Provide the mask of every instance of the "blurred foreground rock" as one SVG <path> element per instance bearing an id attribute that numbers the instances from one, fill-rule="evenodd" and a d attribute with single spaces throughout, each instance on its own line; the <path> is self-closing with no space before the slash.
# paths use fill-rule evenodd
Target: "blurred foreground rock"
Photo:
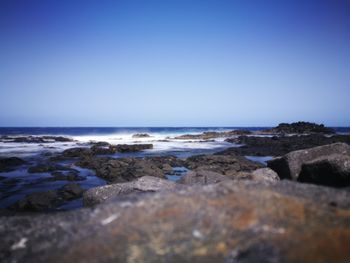
<path id="1" fill-rule="evenodd" d="M 0 217 L 0 235 L 2 239 L 0 246 L 0 262 L 177 262 L 349 262 L 350 224 L 350 195 L 348 191 L 286 181 L 271 184 L 264 182 L 254 182 L 246 180 L 236 180 L 205 186 L 195 186 L 180 190 L 143 195 L 142 198 L 132 198 L 101 205 L 93 209 L 86 209 L 47 215 Z"/>

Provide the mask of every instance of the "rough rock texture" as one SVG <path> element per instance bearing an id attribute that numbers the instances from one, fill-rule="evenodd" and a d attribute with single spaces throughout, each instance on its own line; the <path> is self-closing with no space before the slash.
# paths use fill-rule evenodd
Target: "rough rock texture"
<path id="1" fill-rule="evenodd" d="M 277 133 L 289 134 L 300 133 L 315 133 L 332 134 L 336 132 L 331 128 L 326 127 L 322 124 L 311 123 L 309 122 L 305 122 L 299 121 L 301 122 L 290 123 L 292 124 L 285 123 L 281 123 L 276 127 L 266 131 L 264 132 Z"/>
<path id="2" fill-rule="evenodd" d="M 280 180 L 278 174 L 271 169 L 269 168 L 261 168 L 256 170 L 251 173 L 251 178 L 249 179 L 256 181 L 266 181 L 273 182 L 278 181 Z"/>
<path id="3" fill-rule="evenodd" d="M 350 197 L 347 191 L 285 181 L 274 184 L 259 183 L 247 181 L 232 181 L 207 186 L 195 187 L 175 192 L 165 192 L 146 195 L 141 199 L 132 199 L 98 206 L 92 210 L 88 209 L 51 215 L 0 217 L 0 235 L 2 239 L 0 246 L 0 257 L 2 262 L 163 262 L 325 262 L 349 262 L 350 222 Z"/>
<path id="4" fill-rule="evenodd" d="M 204 170 L 211 171 L 234 177 L 237 173 L 242 172 L 249 172 L 259 168 L 263 167 L 261 164 L 250 161 L 243 157 L 234 155 L 198 155 L 187 158 L 186 163 L 186 167 L 192 170 L 196 169 L 199 170 Z"/>
<path id="5" fill-rule="evenodd" d="M 19 166 L 22 165 L 26 163 L 27 162 L 17 157 L 9 157 L 7 158 L 0 158 L 0 172 L 6 172 L 11 171 L 16 169 L 18 165 Z"/>
<path id="6" fill-rule="evenodd" d="M 51 190 L 43 192 L 39 192 L 30 194 L 21 200 L 18 201 L 14 204 L 9 207 L 10 210 L 17 211 L 28 211 L 33 212 L 46 211 L 50 211 L 67 201 L 79 198 L 81 197 L 84 191 L 80 186 L 74 183 L 70 183 L 56 190 Z"/>
<path id="7" fill-rule="evenodd" d="M 328 156 L 323 156 L 309 162 L 304 163 L 297 181 L 337 187 L 345 187 L 350 186 L 350 155 L 333 154 Z"/>
<path id="8" fill-rule="evenodd" d="M 221 132 L 204 132 L 200 134 L 186 134 L 175 137 L 174 139 L 187 139 L 185 140 L 192 139 L 198 139 L 205 140 L 223 137 L 227 137 L 240 135 L 244 135 L 251 134 L 251 131 L 247 130 L 231 130 L 233 131 Z"/>
<path id="9" fill-rule="evenodd" d="M 230 180 L 230 178 L 224 175 L 214 172 L 202 170 L 197 170 L 199 171 L 191 171 L 187 173 L 182 177 L 178 181 L 178 183 L 188 185 L 203 185 L 219 183 L 220 182 Z"/>
<path id="10" fill-rule="evenodd" d="M 149 134 L 145 133 L 136 133 L 138 134 L 134 134 L 133 133 L 132 138 L 146 138 L 151 137 Z"/>
<path id="11" fill-rule="evenodd" d="M 171 181 L 151 176 L 144 176 L 134 181 L 123 183 L 107 185 L 99 187 L 92 188 L 85 192 L 83 198 L 84 206 L 92 206 L 108 201 L 112 200 L 119 196 L 124 195 L 138 193 L 143 193 L 161 191 L 178 190 L 183 188 L 183 186 Z"/>
<path id="12" fill-rule="evenodd" d="M 86 168 L 92 169 L 96 171 L 96 175 L 110 182 L 118 183 L 123 182 L 131 181 L 137 178 L 148 175 L 157 177 L 164 178 L 164 172 L 156 164 L 149 160 L 141 158 L 123 158 L 115 159 L 106 157 L 102 158 L 94 157 L 96 158 L 92 158 L 84 159 L 78 162 L 77 165 Z"/>
<path id="13" fill-rule="evenodd" d="M 82 147 L 74 147 L 76 148 L 71 148 L 63 151 L 62 154 L 63 157 L 70 158 L 74 158 L 78 157 L 81 158 L 87 156 L 91 156 L 92 154 L 92 153 L 91 149 Z"/>
<path id="14" fill-rule="evenodd" d="M 1 142 L 7 142 L 26 143 L 42 143 L 61 142 L 73 142 L 74 140 L 70 138 L 61 136 L 8 136 L 4 135 L 6 136 L 1 136 L 0 139 Z"/>
<path id="15" fill-rule="evenodd" d="M 282 157 L 274 159 L 268 162 L 268 167 L 276 171 L 280 178 L 285 179 L 298 180 L 299 175 L 303 164 L 314 160 L 321 157 L 325 157 L 329 156 L 333 154 L 350 155 L 350 145 L 343 143 L 335 143 L 333 144 L 325 145 L 303 150 L 294 151 L 287 154 Z"/>
<path id="16" fill-rule="evenodd" d="M 28 170 L 29 173 L 44 173 L 58 171 L 68 171 L 77 172 L 76 170 L 72 169 L 72 168 L 57 164 L 51 163 L 41 163 L 34 166 L 29 167 Z"/>
<path id="17" fill-rule="evenodd" d="M 134 144 L 130 145 L 126 144 L 120 144 L 115 146 L 116 150 L 117 151 L 122 153 L 125 152 L 135 152 L 153 148 L 153 144 Z"/>
<path id="18" fill-rule="evenodd" d="M 338 142 L 342 142 L 350 144 L 350 135 L 336 135 L 328 137 L 321 134 L 314 134 L 310 135 L 282 136 L 267 137 L 245 136 L 241 136 L 237 138 L 232 138 L 226 139 L 226 141 L 239 144 L 244 144 L 240 147 L 235 147 L 227 149 L 219 154 L 237 154 L 241 155 L 264 156 L 280 156 L 288 153 L 292 151 L 310 148 L 317 146 L 325 145 L 334 143 Z"/>

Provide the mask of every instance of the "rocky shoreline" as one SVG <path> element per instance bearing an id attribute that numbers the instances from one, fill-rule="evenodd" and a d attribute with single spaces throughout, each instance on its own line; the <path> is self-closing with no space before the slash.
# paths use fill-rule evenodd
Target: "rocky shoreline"
<path id="1" fill-rule="evenodd" d="M 3 238 L 0 248 L 0 258 L 2 262 L 50 262 L 67 261 L 102 262 L 106 261 L 129 262 L 332 262 L 349 262 L 348 245 L 350 237 L 350 135 L 336 135 L 332 129 L 312 123 L 299 122 L 291 124 L 281 124 L 275 128 L 258 132 L 246 131 L 210 132 L 177 136 L 174 140 L 209 140 L 222 137 L 235 146 L 214 154 L 197 155 L 186 158 L 171 156 L 130 157 L 114 158 L 110 154 L 141 151 L 154 148 L 152 144 L 113 145 L 105 142 L 95 142 L 86 147 L 74 147 L 45 157 L 37 164 L 16 157 L 0 159 L 0 172 L 27 169 L 28 173 L 50 174 L 44 180 L 68 182 L 56 189 L 30 194 L 3 210 L 0 217 L 0 234 Z M 105 181 L 107 185 L 87 189 L 81 188 L 77 182 L 87 179 L 79 173 L 79 169 L 89 169 L 99 178 Z M 81 200 L 86 208 L 65 212 L 49 213 L 68 200 Z M 50 136 L 45 138 L 21 137 L 20 141 L 66 141 L 61 137 Z M 249 160 L 245 156 L 275 156 L 267 165 Z M 138 133 L 133 138 L 149 138 L 150 134 Z M 177 176 L 175 170 L 182 166 L 185 172 Z M 169 174 L 178 177 L 176 182 L 167 180 Z M 0 139 L 15 142 L 14 138 L 3 136 Z M 0 178 L 4 182 L 10 179 Z"/>

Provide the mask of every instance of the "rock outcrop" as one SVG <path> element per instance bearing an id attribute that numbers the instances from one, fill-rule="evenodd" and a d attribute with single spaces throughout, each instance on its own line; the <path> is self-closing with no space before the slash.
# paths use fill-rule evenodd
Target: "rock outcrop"
<path id="1" fill-rule="evenodd" d="M 7 158 L 0 158 L 0 172 L 8 172 L 16 169 L 17 167 L 26 163 L 24 160 L 17 157 L 9 157 Z"/>
<path id="2" fill-rule="evenodd" d="M 323 185 L 335 187 L 346 187 L 350 186 L 350 154 L 348 155 L 333 154 L 328 156 L 322 156 L 311 161 L 304 163 L 298 178 L 298 181 L 303 182 Z"/>
<path id="3" fill-rule="evenodd" d="M 322 124 L 311 123 L 309 122 L 305 122 L 299 121 L 301 122 L 290 123 L 292 124 L 285 123 L 281 123 L 276 127 L 269 130 L 263 132 L 265 132 L 281 134 L 305 134 L 316 133 L 327 134 L 331 134 L 335 133 L 334 129 L 326 127 Z"/>
<path id="4" fill-rule="evenodd" d="M 245 158 L 241 156 L 231 155 L 225 155 L 215 154 L 213 155 L 200 155 L 194 156 L 187 158 L 185 165 L 187 167 L 191 170 L 204 170 L 216 172 L 222 174 L 233 177 L 240 172 L 249 172 L 253 171 L 258 168 L 264 167 L 261 164 L 250 161 Z"/>
<path id="5" fill-rule="evenodd" d="M 331 262 L 349 262 L 350 223 L 350 196 L 348 191 L 284 181 L 273 184 L 244 181 L 229 181 L 207 186 L 197 186 L 173 192 L 164 192 L 146 195 L 141 199 L 130 199 L 99 205 L 95 208 L 49 215 L 0 217 L 0 235 L 2 239 L 0 246 L 0 257 L 2 262 L 168 262 Z"/>
<path id="6" fill-rule="evenodd" d="M 101 203 L 110 201 L 115 199 L 118 197 L 130 194 L 134 194 L 151 193 L 161 191 L 166 191 L 183 189 L 183 186 L 171 181 L 151 176 L 143 176 L 133 181 L 125 183 L 114 184 L 98 187 L 92 188 L 85 192 L 83 198 L 84 206 L 94 206 Z"/>
<path id="7" fill-rule="evenodd" d="M 350 145 L 343 143 L 334 143 L 336 144 L 331 144 L 312 148 L 304 150 L 300 150 L 291 152 L 281 157 L 272 160 L 268 162 L 268 167 L 276 171 L 280 178 L 283 179 L 298 180 L 303 164 L 305 164 L 316 160 L 320 158 L 327 158 L 332 155 L 335 154 L 345 155 L 350 156 Z"/>

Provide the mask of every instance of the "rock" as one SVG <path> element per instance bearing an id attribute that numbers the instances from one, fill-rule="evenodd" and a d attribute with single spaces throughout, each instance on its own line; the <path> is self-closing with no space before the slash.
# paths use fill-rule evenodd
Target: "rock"
<path id="1" fill-rule="evenodd" d="M 350 194 L 346 191 L 311 185 L 284 181 L 273 184 L 245 181 L 229 181 L 207 186 L 196 186 L 173 192 L 161 192 L 145 196 L 141 199 L 127 199 L 99 205 L 93 209 L 81 209 L 76 211 L 34 216 L 0 216 L 0 235 L 2 239 L 0 246 L 0 257 L 3 262 L 125 262 L 284 262 L 349 262 L 350 223 Z"/>
<path id="2" fill-rule="evenodd" d="M 153 144 L 134 144 L 130 145 L 124 144 L 120 144 L 115 146 L 116 150 L 117 151 L 122 153 L 127 152 L 135 152 L 153 148 Z"/>
<path id="3" fill-rule="evenodd" d="M 230 180 L 227 176 L 214 172 L 202 170 L 198 170 L 200 171 L 191 171 L 187 173 L 182 177 L 178 180 L 178 183 L 188 185 L 202 185 L 213 184 L 224 181 Z"/>
<path id="4" fill-rule="evenodd" d="M 333 154 L 328 156 L 322 156 L 311 161 L 307 162 L 302 165 L 301 171 L 297 180 L 301 182 L 311 183 L 329 186 L 334 187 L 346 187 L 350 186 L 350 155 Z"/>
<path id="5" fill-rule="evenodd" d="M 92 152 L 92 154 L 97 155 L 101 155 L 99 154 L 105 155 L 112 154 L 116 153 L 117 150 L 116 147 L 111 145 L 107 147 L 99 146 L 98 146 L 95 145 L 90 148 Z"/>
<path id="6" fill-rule="evenodd" d="M 288 153 L 292 151 L 310 148 L 317 146 L 325 145 L 337 142 L 344 142 L 350 144 L 350 135 L 336 135 L 328 137 L 321 134 L 313 134 L 309 135 L 283 136 L 265 137 L 247 136 L 241 136 L 237 138 L 232 138 L 226 139 L 226 141 L 239 144 L 244 144 L 240 147 L 235 147 L 227 149 L 219 153 L 220 154 L 228 155 L 231 154 L 247 155 L 256 156 L 280 156 Z"/>
<path id="7" fill-rule="evenodd" d="M 273 182 L 278 181 L 280 180 L 277 173 L 272 170 L 273 169 L 267 168 L 261 168 L 256 170 L 251 173 L 251 178 L 249 179 L 256 181 L 266 181 Z"/>
<path id="8" fill-rule="evenodd" d="M 86 168 L 92 169 L 96 171 L 96 175 L 110 182 L 117 183 L 131 181 L 137 178 L 148 175 L 157 177 L 164 178 L 164 172 L 153 162 L 147 159 L 139 158 L 119 158 L 117 159 L 105 157 L 106 158 L 101 158 L 96 157 L 82 160 L 76 163 L 79 166 Z"/>
<path id="9" fill-rule="evenodd" d="M 61 136 L 2 136 L 0 139 L 0 141 L 4 142 L 27 143 L 42 143 L 61 142 L 71 142 L 75 141 L 73 139 Z"/>
<path id="10" fill-rule="evenodd" d="M 29 173 L 44 173 L 58 171 L 75 171 L 74 169 L 64 166 L 58 164 L 50 163 L 42 163 L 34 166 L 29 167 L 28 170 Z"/>
<path id="11" fill-rule="evenodd" d="M 62 156 L 66 158 L 74 158 L 78 157 L 80 158 L 84 157 L 88 157 L 92 155 L 93 154 L 91 150 L 92 149 L 80 147 L 74 147 L 76 148 L 72 148 L 65 150 L 62 152 Z"/>
<path id="12" fill-rule="evenodd" d="M 54 208 L 54 207 L 60 203 L 58 196 L 57 190 L 48 190 L 50 191 L 34 193 L 28 195 L 24 198 L 8 208 L 12 209 L 10 210 L 23 211 L 33 211 L 33 212 L 49 210 Z"/>
<path id="13" fill-rule="evenodd" d="M 149 134 L 145 133 L 136 133 L 138 134 L 134 134 L 133 133 L 132 138 L 146 138 L 151 137 Z"/>
<path id="14" fill-rule="evenodd" d="M 16 169 L 17 167 L 26 163 L 27 162 L 17 157 L 9 157 L 7 158 L 0 158 L 0 172 L 8 172 Z"/>
<path id="15" fill-rule="evenodd" d="M 52 211 L 56 208 L 64 203 L 64 202 L 76 199 L 82 197 L 84 190 L 78 184 L 71 183 L 59 188 L 61 189 L 50 190 L 43 192 L 38 192 L 27 195 L 21 200 L 18 201 L 9 207 L 10 210 L 20 212 L 25 212 L 23 211 L 32 212 L 45 212 Z"/>
<path id="16" fill-rule="evenodd" d="M 350 153 L 350 145 L 343 143 L 335 143 L 333 144 L 325 145 L 303 150 L 294 151 L 287 154 L 282 157 L 276 158 L 268 162 L 268 166 L 276 172 L 282 180 L 283 179 L 298 180 L 301 171 L 302 165 L 306 163 L 322 157 L 326 157 L 334 154 L 349 155 Z"/>
<path id="17" fill-rule="evenodd" d="M 84 190 L 80 185 L 73 183 L 69 183 L 61 188 L 59 191 L 60 196 L 65 200 L 71 200 L 76 199 L 82 197 Z"/>
<path id="18" fill-rule="evenodd" d="M 233 176 L 239 172 L 249 172 L 259 168 L 263 167 L 261 164 L 250 161 L 245 158 L 240 156 L 230 155 L 198 155 L 187 158 L 185 166 L 191 170 L 197 169 L 198 170 L 204 170 L 211 171 L 230 176 Z"/>
<path id="19" fill-rule="evenodd" d="M 99 141 L 101 142 L 92 142 L 90 143 L 97 147 L 107 147 L 111 146 L 111 144 L 107 142 Z"/>
<path id="20" fill-rule="evenodd" d="M 246 135 L 251 134 L 251 131 L 247 130 L 231 130 L 233 131 L 219 132 L 204 132 L 200 134 L 186 134 L 175 137 L 173 138 L 176 139 L 185 140 L 198 139 L 206 141 L 210 139 L 226 137 L 241 135 Z"/>
<path id="21" fill-rule="evenodd" d="M 326 127 L 322 124 L 319 124 L 307 122 L 296 122 L 291 124 L 285 123 L 281 123 L 276 127 L 266 131 L 264 132 L 274 133 L 293 134 L 297 133 L 300 134 L 318 133 L 327 134 L 332 134 L 336 132 L 331 128 Z"/>
<path id="22" fill-rule="evenodd" d="M 133 181 L 125 183 L 114 184 L 97 187 L 90 189 L 84 193 L 83 198 L 84 206 L 94 206 L 98 204 L 112 200 L 122 195 L 133 194 L 146 193 L 160 191 L 178 190 L 183 188 L 183 186 L 171 181 L 151 176 L 143 176 Z"/>
<path id="23" fill-rule="evenodd" d="M 80 177 L 78 172 L 73 172 L 71 171 L 65 174 L 59 171 L 56 171 L 51 173 L 52 176 L 55 181 L 57 180 L 74 181 L 81 181 L 86 179 L 85 177 L 81 176 Z"/>

